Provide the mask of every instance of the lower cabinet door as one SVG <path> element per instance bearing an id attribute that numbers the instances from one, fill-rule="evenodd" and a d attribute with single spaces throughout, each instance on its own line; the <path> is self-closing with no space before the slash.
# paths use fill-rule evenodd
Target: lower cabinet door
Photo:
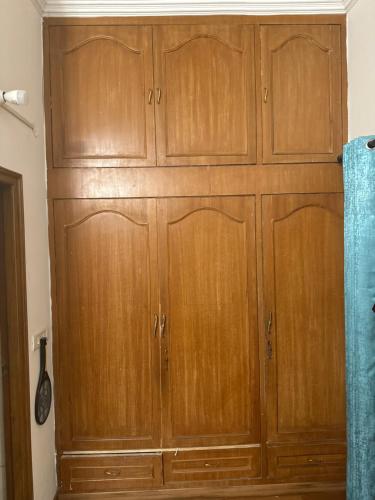
<path id="1" fill-rule="evenodd" d="M 214 197 L 171 198 L 158 201 L 158 232 L 162 313 L 165 319 L 161 342 L 162 350 L 162 395 L 163 421 L 162 442 L 164 448 L 201 448 L 255 444 L 260 440 L 258 327 L 257 322 L 257 291 L 255 225 L 255 196 L 218 196 Z"/>
<path id="2" fill-rule="evenodd" d="M 269 443 L 315 443 L 331 441 L 341 442 L 345 440 L 345 361 L 343 251 L 343 199 L 340 193 L 304 194 L 267 195 L 262 197 L 264 303 L 266 363 L 267 413 L 267 439 Z"/>
<path id="3" fill-rule="evenodd" d="M 260 448 L 254 447 L 252 448 L 195 450 L 172 452 L 167 452 L 163 454 L 163 465 L 164 481 L 165 485 L 176 485 L 176 483 L 185 483 L 205 481 L 226 480 L 243 480 L 260 477 Z"/>
<path id="4" fill-rule="evenodd" d="M 54 201 L 56 272 L 57 326 L 55 338 L 58 360 L 56 378 L 58 382 L 57 417 L 58 449 L 65 451 L 97 451 L 159 448 L 160 444 L 160 412 L 159 395 L 160 389 L 159 340 L 155 334 L 155 319 L 159 304 L 157 282 L 155 201 L 143 199 L 73 199 Z"/>
<path id="5" fill-rule="evenodd" d="M 343 479 L 345 475 L 346 461 L 346 448 L 344 444 L 336 444 L 334 445 L 302 445 L 271 447 L 268 450 L 268 476 L 273 479 L 278 480 L 305 480 Z"/>
<path id="6" fill-rule="evenodd" d="M 162 482 L 161 463 L 161 454 L 147 455 L 138 455 L 78 457 L 77 456 L 65 457 L 60 458 L 60 470 L 61 492 L 65 493 L 70 492 L 74 493 L 107 492 L 130 489 L 147 489 L 160 487 Z"/>

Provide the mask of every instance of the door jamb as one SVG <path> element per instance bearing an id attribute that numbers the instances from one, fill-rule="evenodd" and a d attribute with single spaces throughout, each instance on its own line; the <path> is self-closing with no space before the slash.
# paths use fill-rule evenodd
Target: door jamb
<path id="1" fill-rule="evenodd" d="M 3 218 L 4 246 L 3 244 L 4 284 L 0 289 L 0 297 L 4 303 L 3 312 L 4 335 L 1 336 L 3 357 L 2 365 L 4 394 L 4 419 L 6 443 L 7 497 L 13 500 L 33 499 L 33 487 L 31 441 L 30 396 L 28 346 L 25 247 L 22 176 L 16 173 L 0 167 L 0 183 Z"/>

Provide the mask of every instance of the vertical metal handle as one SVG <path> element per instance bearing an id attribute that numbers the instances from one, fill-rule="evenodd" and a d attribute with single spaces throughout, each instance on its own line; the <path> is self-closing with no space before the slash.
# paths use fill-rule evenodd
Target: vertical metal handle
<path id="1" fill-rule="evenodd" d="M 272 323 L 273 319 L 272 310 L 269 314 L 269 317 L 267 327 L 267 335 L 269 336 L 271 335 Z"/>
<path id="2" fill-rule="evenodd" d="M 149 89 L 148 100 L 148 104 L 151 104 L 152 102 L 153 93 L 153 89 Z"/>
<path id="3" fill-rule="evenodd" d="M 157 333 L 158 317 L 158 315 L 156 314 L 154 314 L 154 320 L 152 334 L 153 332 L 153 337 L 156 337 Z"/>
<path id="4" fill-rule="evenodd" d="M 166 314 L 162 314 L 160 322 L 160 337 L 163 338 L 165 334 Z"/>
<path id="5" fill-rule="evenodd" d="M 273 350 L 271 337 L 272 329 L 273 317 L 272 312 L 273 311 L 269 312 L 269 316 L 267 326 L 266 339 L 267 337 L 267 355 L 268 359 L 272 359 Z"/>
<path id="6" fill-rule="evenodd" d="M 264 103 L 267 103 L 268 101 L 268 96 L 269 92 L 268 88 L 265 88 L 264 91 Z"/>
<path id="7" fill-rule="evenodd" d="M 155 89 L 157 90 L 157 104 L 160 104 L 161 98 L 161 89 L 159 88 Z"/>

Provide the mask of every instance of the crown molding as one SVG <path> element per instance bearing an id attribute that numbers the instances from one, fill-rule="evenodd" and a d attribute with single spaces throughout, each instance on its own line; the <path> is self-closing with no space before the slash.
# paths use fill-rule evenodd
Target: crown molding
<path id="1" fill-rule="evenodd" d="M 345 8 L 346 12 L 348 12 L 357 4 L 359 0 L 344 0 Z"/>
<path id="2" fill-rule="evenodd" d="M 49 17 L 55 16 L 61 17 L 80 16 L 85 17 L 106 16 L 189 15 L 235 14 L 242 15 L 250 14 L 257 15 L 286 14 L 343 14 L 347 12 L 347 8 L 351 8 L 357 0 L 255 0 L 234 0 L 230 1 L 218 0 L 193 0 L 189 1 L 155 0 L 31 0 L 35 3 L 39 3 L 43 10 L 43 15 Z"/>
<path id="3" fill-rule="evenodd" d="M 46 4 L 46 0 L 31 0 L 31 2 L 34 6 L 38 13 L 42 16 L 44 15 L 45 11 Z"/>

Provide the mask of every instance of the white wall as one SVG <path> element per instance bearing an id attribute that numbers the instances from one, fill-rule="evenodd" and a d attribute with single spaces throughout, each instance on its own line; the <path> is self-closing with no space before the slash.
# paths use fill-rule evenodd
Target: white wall
<path id="1" fill-rule="evenodd" d="M 363 135 L 375 135 L 375 0 L 359 0 L 348 15 L 348 70 L 349 92 L 349 135 L 350 139 Z"/>
<path id="2" fill-rule="evenodd" d="M 42 76 L 42 47 L 41 18 L 30 0 L 1 0 L 0 33 L 0 88 L 4 89 L 21 88 L 29 91 L 30 102 L 27 106 L 16 108 L 39 127 L 39 136 L 35 138 L 32 132 L 6 112 L 0 108 L 0 165 L 23 174 L 25 221 L 28 315 L 29 336 L 51 326 L 49 264 L 47 225 L 45 155 L 43 123 Z M 34 399 L 39 369 L 39 351 L 33 353 L 30 348 L 30 376 L 34 494 L 35 500 L 52 500 L 56 490 L 54 446 L 54 416 L 52 412 L 44 426 L 40 427 L 35 423 L 33 412 Z M 51 342 L 49 342 L 48 368 L 52 376 L 51 359 Z"/>

